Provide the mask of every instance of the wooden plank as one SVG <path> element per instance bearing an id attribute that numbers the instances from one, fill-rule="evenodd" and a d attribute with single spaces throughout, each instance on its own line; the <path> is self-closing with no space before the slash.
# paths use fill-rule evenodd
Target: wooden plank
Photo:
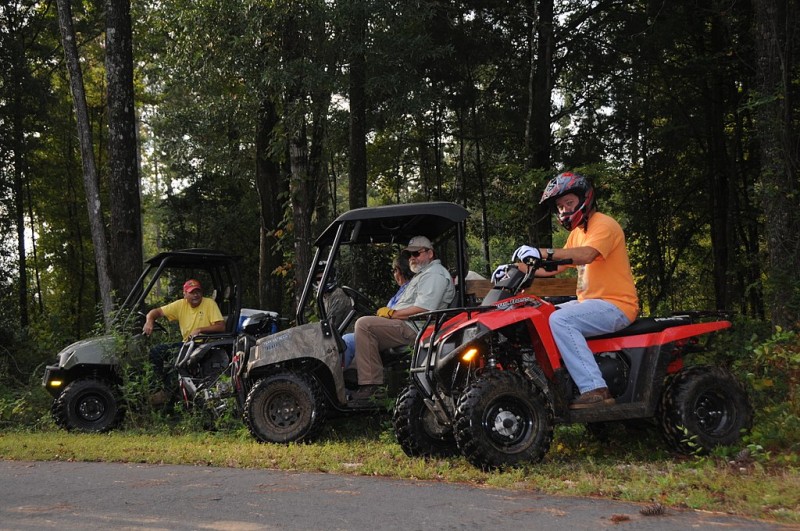
<path id="1" fill-rule="evenodd" d="M 577 279 L 574 277 L 561 278 L 548 277 L 544 278 L 536 278 L 531 287 L 525 290 L 525 293 L 541 296 L 574 296 L 576 291 L 576 285 Z M 475 295 L 478 299 L 482 299 L 492 288 L 492 284 L 490 280 L 467 280 L 466 283 L 467 288 L 466 293 Z"/>

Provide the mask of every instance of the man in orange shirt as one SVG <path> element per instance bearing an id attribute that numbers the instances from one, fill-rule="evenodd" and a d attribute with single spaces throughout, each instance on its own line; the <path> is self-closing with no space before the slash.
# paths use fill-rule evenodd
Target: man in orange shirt
<path id="1" fill-rule="evenodd" d="M 639 304 L 628 257 L 623 230 L 614 219 L 596 210 L 594 190 L 590 182 L 583 176 L 566 171 L 552 179 L 548 184 L 540 200 L 554 210 L 559 221 L 570 233 L 563 249 L 539 249 L 523 246 L 516 250 L 512 259 L 517 262 L 529 256 L 539 258 L 546 255 L 548 259 L 572 259 L 572 266 L 563 266 L 554 272 L 537 271 L 538 276 L 552 276 L 569 267 L 576 267 L 578 271 L 576 300 L 559 305 L 559 309 L 551 314 L 549 321 L 552 333 L 565 365 L 581 394 L 570 406 L 573 410 L 613 404 L 614 400 L 610 393 L 585 338 L 617 331 L 629 325 L 638 316 Z"/>

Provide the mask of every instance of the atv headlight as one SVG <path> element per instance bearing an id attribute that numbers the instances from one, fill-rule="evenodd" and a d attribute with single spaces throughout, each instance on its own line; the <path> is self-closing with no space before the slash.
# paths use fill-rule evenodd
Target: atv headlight
<path id="1" fill-rule="evenodd" d="M 463 330 L 463 334 L 461 338 L 461 344 L 465 344 L 471 342 L 484 332 L 486 330 L 482 330 L 483 327 L 477 324 L 469 327 Z"/>
<path id="2" fill-rule="evenodd" d="M 478 355 L 480 351 L 477 347 L 471 346 L 462 353 L 461 357 L 461 361 L 465 363 L 469 363 Z"/>

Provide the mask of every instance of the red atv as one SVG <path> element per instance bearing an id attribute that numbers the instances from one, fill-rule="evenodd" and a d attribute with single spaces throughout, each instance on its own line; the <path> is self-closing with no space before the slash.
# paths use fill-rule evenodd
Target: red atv
<path id="1" fill-rule="evenodd" d="M 421 315 L 428 320 L 414 346 L 409 386 L 398 396 L 393 417 L 395 435 L 408 456 L 450 455 L 460 451 L 473 465 L 486 469 L 541 461 L 550 447 L 555 423 L 588 423 L 594 430 L 611 421 L 657 418 L 669 445 L 683 453 L 736 443 L 752 423 L 752 410 L 743 386 L 725 368 L 709 366 L 684 367 L 684 356 L 701 348 L 699 337 L 731 327 L 724 319 L 699 322 L 700 312 L 687 312 L 668 317 L 642 318 L 616 333 L 590 338 L 589 343 L 616 405 L 571 411 L 567 405 L 579 394 L 559 355 L 547 319 L 557 307 L 542 298 L 521 293 L 532 282 L 535 269 L 553 270 L 568 261 L 532 260 L 527 274 L 510 265 L 506 278 L 491 289 L 480 307 L 450 309 Z"/>

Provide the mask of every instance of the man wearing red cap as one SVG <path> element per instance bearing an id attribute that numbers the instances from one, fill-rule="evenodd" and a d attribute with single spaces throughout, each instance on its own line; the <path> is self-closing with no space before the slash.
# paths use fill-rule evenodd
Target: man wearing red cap
<path id="1" fill-rule="evenodd" d="M 178 321 L 182 337 L 184 342 L 199 334 L 221 333 L 225 331 L 225 323 L 219 307 L 213 299 L 203 297 L 203 291 L 200 282 L 194 279 L 188 279 L 183 286 L 183 298 L 163 306 L 150 310 L 147 314 L 143 329 L 145 335 L 150 336 L 154 327 L 155 320 L 164 316 L 170 321 Z M 167 384 L 164 371 L 164 360 L 180 347 L 182 343 L 156 345 L 150 352 L 150 358 L 154 367 L 154 371 L 164 385 Z M 150 398 L 154 405 L 165 402 L 166 397 L 162 391 Z"/>
<path id="2" fill-rule="evenodd" d="M 152 332 L 155 320 L 161 317 L 165 317 L 170 321 L 178 320 L 183 340 L 187 341 L 189 337 L 200 334 L 225 332 L 225 325 L 223 317 L 216 302 L 212 299 L 203 297 L 203 291 L 200 282 L 194 279 L 188 279 L 183 286 L 183 298 L 161 307 L 152 309 L 147 315 L 143 330 L 148 337 Z"/>

